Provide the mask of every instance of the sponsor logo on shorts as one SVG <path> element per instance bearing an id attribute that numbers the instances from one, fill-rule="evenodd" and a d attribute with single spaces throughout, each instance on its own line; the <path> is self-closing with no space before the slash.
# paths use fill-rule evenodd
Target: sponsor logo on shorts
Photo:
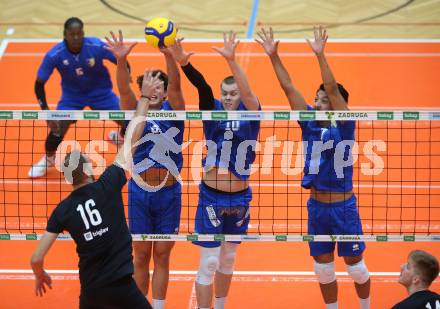
<path id="1" fill-rule="evenodd" d="M 207 214 L 208 212 L 208 217 L 211 223 L 214 227 L 216 227 L 220 226 L 221 222 L 218 219 L 215 211 L 212 205 L 211 206 L 207 206 L 206 208 Z"/>
<path id="2" fill-rule="evenodd" d="M 359 249 L 359 244 L 353 244 L 352 249 L 354 251 L 358 251 Z"/>

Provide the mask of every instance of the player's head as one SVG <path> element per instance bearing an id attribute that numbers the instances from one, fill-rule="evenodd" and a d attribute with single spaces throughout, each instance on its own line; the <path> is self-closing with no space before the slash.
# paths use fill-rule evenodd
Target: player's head
<path id="1" fill-rule="evenodd" d="M 233 76 L 228 76 L 222 81 L 221 86 L 221 102 L 225 110 L 237 110 L 239 106 L 241 100 L 240 93 L 238 86 Z"/>
<path id="2" fill-rule="evenodd" d="M 321 84 L 318 89 L 316 93 L 315 100 L 315 109 L 324 111 L 332 109 L 329 98 L 325 90 L 324 85 L 325 84 Z M 349 93 L 348 92 L 344 87 L 344 86 L 338 83 L 338 87 L 339 91 L 346 102 L 348 104 Z"/>
<path id="3" fill-rule="evenodd" d="M 401 273 L 399 279 L 399 283 L 403 285 L 407 288 L 411 287 L 411 286 L 415 287 L 428 288 L 439 273 L 439 264 L 437 259 L 432 255 L 424 251 L 420 250 L 414 250 L 409 254 L 408 258 L 407 263 L 401 266 Z"/>
<path id="4" fill-rule="evenodd" d="M 64 38 L 70 51 L 75 53 L 79 53 L 81 49 L 83 44 L 84 34 L 83 28 L 84 24 L 79 18 L 75 17 L 71 17 L 65 21 L 64 26 Z"/>
<path id="5" fill-rule="evenodd" d="M 161 85 L 157 86 L 153 95 L 150 102 L 149 108 L 151 109 L 160 108 L 162 104 L 162 102 L 166 99 L 167 95 L 168 78 L 167 74 L 160 70 L 153 70 L 153 76 L 156 76 L 157 73 L 160 73 L 159 78 L 163 83 Z M 144 75 L 139 75 L 137 78 L 137 84 L 140 91 L 142 88 L 142 86 Z"/>
<path id="6" fill-rule="evenodd" d="M 64 176 L 67 182 L 72 184 L 73 186 L 77 186 L 94 180 L 92 171 L 91 170 L 91 165 L 87 157 L 77 150 L 73 150 L 73 151 L 67 154 L 64 160 L 64 162 L 61 168 L 64 174 Z"/>

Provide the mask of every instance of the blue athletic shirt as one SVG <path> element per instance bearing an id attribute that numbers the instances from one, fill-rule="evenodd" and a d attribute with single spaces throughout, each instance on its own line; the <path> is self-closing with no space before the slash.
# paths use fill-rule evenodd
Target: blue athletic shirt
<path id="1" fill-rule="evenodd" d="M 353 186 L 352 180 L 353 172 L 353 168 L 352 164 L 346 167 L 335 168 L 335 155 L 337 146 L 340 142 L 345 141 L 347 145 L 341 144 L 339 149 L 340 159 L 346 161 L 352 154 L 352 149 L 355 138 L 355 121 L 336 121 L 336 126 L 332 125 L 325 127 L 319 127 L 317 121 L 298 121 L 302 130 L 302 139 L 304 144 L 305 158 L 304 174 L 301 185 L 307 189 L 313 187 L 317 190 L 323 191 L 342 192 L 351 191 Z M 312 153 L 313 143 L 321 141 L 324 145 L 322 149 L 326 148 L 325 143 L 333 140 L 333 145 L 328 149 L 322 151 L 319 162 L 316 158 L 312 161 Z M 314 110 L 312 107 L 308 106 L 307 110 Z"/>
<path id="2" fill-rule="evenodd" d="M 183 165 L 182 145 L 183 141 L 184 125 L 184 120 L 163 120 L 157 121 L 151 120 L 147 120 L 143 134 L 140 140 L 141 144 L 136 149 L 133 159 L 135 165 L 139 165 L 134 168 L 135 173 L 140 173 L 152 167 L 157 168 L 165 168 L 171 171 L 172 173 L 180 171 Z M 164 101 L 160 110 L 152 110 L 148 113 L 162 113 L 165 115 L 171 115 L 174 113 L 170 104 L 169 101 Z M 178 170 L 176 171 L 173 170 L 174 166 L 170 162 L 174 163 Z M 144 142 L 141 140 L 146 137 L 150 137 Z M 154 153 L 151 152 L 154 148 Z"/>
<path id="3" fill-rule="evenodd" d="M 112 53 L 104 48 L 105 44 L 100 39 L 92 37 L 84 37 L 83 45 L 79 54 L 72 54 L 68 49 L 65 41 L 59 43 L 49 50 L 46 54 L 38 70 L 37 77 L 43 81 L 47 81 L 56 67 L 61 76 L 62 96 L 75 96 L 76 99 L 81 98 L 86 98 L 104 95 L 112 91 L 112 82 L 108 71 L 102 61 L 106 59 L 116 64 L 116 60 Z"/>
<path id="4" fill-rule="evenodd" d="M 260 121 L 234 120 L 227 120 L 223 121 L 203 121 L 203 127 L 208 149 L 207 155 L 202 161 L 205 171 L 214 166 L 218 168 L 226 168 L 241 180 L 248 180 L 251 170 L 251 165 L 254 161 L 256 156 L 254 151 L 260 128 Z M 230 150 L 230 157 L 226 151 L 221 155 L 224 143 L 232 142 Z M 215 100 L 214 106 L 214 110 L 219 111 L 225 111 L 220 101 Z M 216 144 L 216 152 L 210 150 L 209 140 Z M 247 110 L 243 102 L 239 103 L 238 111 L 243 111 Z M 250 141 L 247 143 L 240 144 L 244 141 Z M 236 166 L 238 152 L 238 165 Z M 262 110 L 260 105 L 259 110 Z M 227 138 L 225 139 L 225 133 Z"/>

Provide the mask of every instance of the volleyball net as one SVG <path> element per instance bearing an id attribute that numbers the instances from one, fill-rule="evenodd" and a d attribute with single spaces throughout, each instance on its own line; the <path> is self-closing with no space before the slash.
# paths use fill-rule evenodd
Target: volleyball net
<path id="1" fill-rule="evenodd" d="M 182 151 L 184 162 L 180 175 L 182 179 L 182 205 L 179 235 L 133 235 L 134 240 L 173 240 L 182 241 L 205 240 L 274 241 L 351 241 L 359 239 L 369 241 L 435 241 L 440 239 L 440 112 L 432 111 L 264 111 L 259 112 L 223 111 L 150 111 L 148 120 L 185 120 L 185 127 Z M 28 171 L 44 154 L 44 144 L 49 131 L 46 120 L 77 121 L 71 125 L 57 153 L 59 163 L 64 154 L 74 148 L 79 149 L 91 158 L 94 174 L 97 178 L 114 159 L 118 148 L 106 139 L 110 131 L 119 129 L 115 121 L 129 120 L 134 116 L 132 111 L 0 111 L 0 240 L 19 239 L 38 239 L 45 230 L 48 218 L 56 205 L 72 191 L 72 186 L 66 182 L 58 167 L 49 169 L 46 176 L 39 178 L 28 178 Z M 255 148 L 256 158 L 251 170 L 249 181 L 253 194 L 250 210 L 250 222 L 247 235 L 199 235 L 194 232 L 195 217 L 198 201 L 199 184 L 202 176 L 202 159 L 207 153 L 202 121 L 228 121 L 233 131 L 234 122 L 242 120 L 260 121 L 260 133 Z M 341 164 L 353 164 L 353 190 L 357 197 L 359 211 L 363 226 L 364 235 L 307 235 L 307 202 L 310 192 L 300 187 L 304 164 L 304 147 L 298 121 L 356 121 L 355 142 L 350 144 L 352 163 L 346 157 Z M 122 189 L 127 217 L 127 185 Z M 61 235 L 59 239 L 69 239 L 69 235 Z"/>

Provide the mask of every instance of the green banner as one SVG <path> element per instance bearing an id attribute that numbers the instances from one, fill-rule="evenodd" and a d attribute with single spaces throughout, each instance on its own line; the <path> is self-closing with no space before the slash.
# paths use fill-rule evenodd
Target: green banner
<path id="1" fill-rule="evenodd" d="M 228 113 L 226 112 L 212 112 L 211 114 L 212 120 L 227 120 L 228 118 Z"/>
<path id="2" fill-rule="evenodd" d="M 394 113 L 392 112 L 377 112 L 377 119 L 380 120 L 393 120 L 394 118 Z"/>
<path id="3" fill-rule="evenodd" d="M 125 113 L 123 112 L 109 112 L 109 118 L 113 120 L 124 120 L 125 118 Z"/>
<path id="4" fill-rule="evenodd" d="M 186 119 L 189 120 L 202 120 L 202 112 L 186 112 Z"/>
<path id="5" fill-rule="evenodd" d="M 403 119 L 406 120 L 419 120 L 419 112 L 403 112 Z"/>
<path id="6" fill-rule="evenodd" d="M 93 112 L 85 111 L 83 115 L 84 119 L 91 120 L 93 120 L 100 119 L 100 115 L 99 112 Z"/>
<path id="7" fill-rule="evenodd" d="M 13 119 L 13 112 L 11 111 L 1 111 L 0 114 L 0 119 Z"/>
<path id="8" fill-rule="evenodd" d="M 290 112 L 274 112 L 273 117 L 274 115 L 274 120 L 290 120 Z"/>
<path id="9" fill-rule="evenodd" d="M 300 112 L 299 115 L 299 119 L 305 121 L 315 120 L 316 119 L 316 115 L 315 112 Z"/>
<path id="10" fill-rule="evenodd" d="M 31 120 L 37 119 L 39 118 L 38 116 L 38 112 L 31 112 L 25 111 L 23 112 L 22 113 L 22 119 Z"/>

